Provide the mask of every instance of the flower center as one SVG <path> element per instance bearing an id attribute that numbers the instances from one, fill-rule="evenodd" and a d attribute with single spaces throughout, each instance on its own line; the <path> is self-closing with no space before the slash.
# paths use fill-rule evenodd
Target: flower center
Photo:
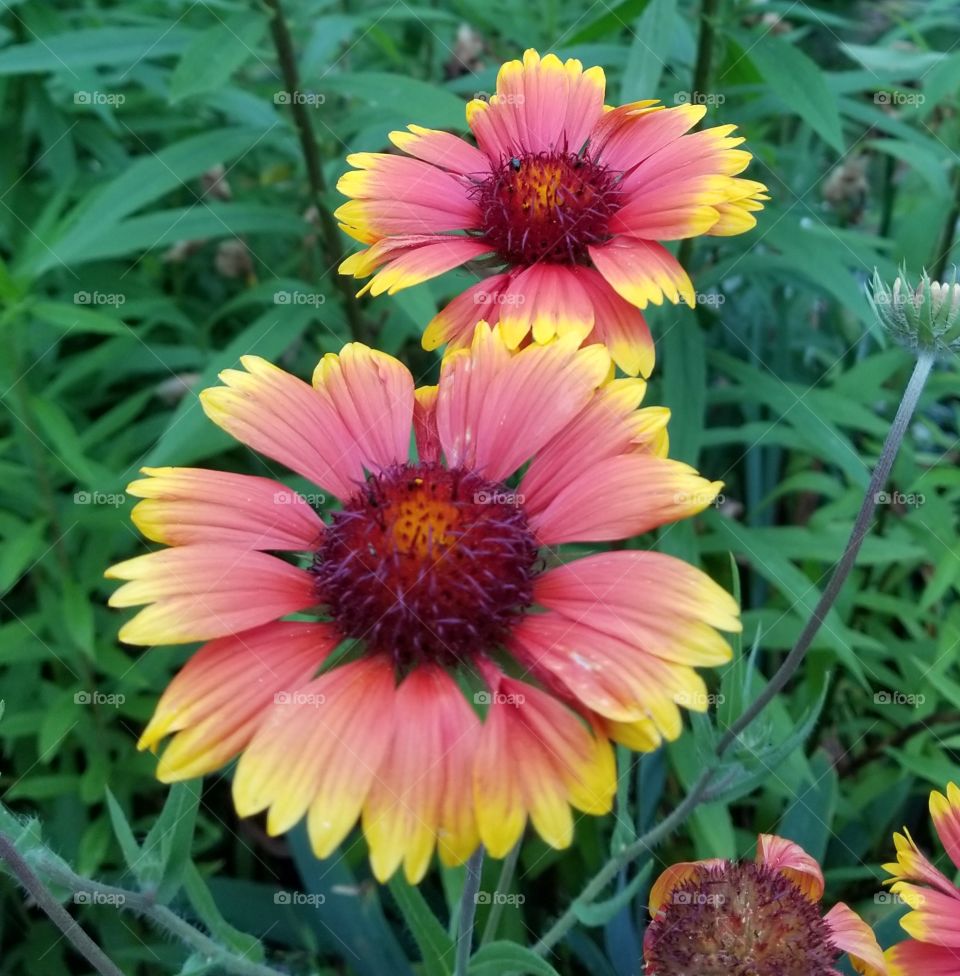
<path id="1" fill-rule="evenodd" d="M 646 971 L 649 976 L 779 976 L 828 976 L 839 953 L 830 940 L 828 930 L 817 905 L 808 899 L 799 888 L 781 873 L 763 865 L 744 863 L 715 867 L 675 888 L 648 930 L 645 943 Z"/>
<path id="2" fill-rule="evenodd" d="M 544 152 L 516 157 L 505 161 L 495 172 L 476 188 L 476 196 L 484 219 L 484 236 L 503 260 L 511 264 L 528 265 L 544 259 L 554 263 L 584 263 L 587 258 L 587 246 L 608 240 L 608 220 L 620 205 L 619 175 L 594 162 L 585 154 Z"/>
<path id="3" fill-rule="evenodd" d="M 436 464 L 401 465 L 369 478 L 363 488 L 333 516 L 313 565 L 321 600 L 345 636 L 364 639 L 370 651 L 389 653 L 400 666 L 429 660 L 451 666 L 502 642 L 516 618 L 532 603 L 532 580 L 538 549 L 517 496 L 504 487 L 462 469 L 448 470 Z"/>

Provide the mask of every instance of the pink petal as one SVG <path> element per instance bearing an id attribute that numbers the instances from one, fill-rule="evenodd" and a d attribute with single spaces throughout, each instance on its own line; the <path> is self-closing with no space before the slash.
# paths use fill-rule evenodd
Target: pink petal
<path id="1" fill-rule="evenodd" d="M 231 545 L 244 549 L 308 551 L 316 548 L 323 533 L 323 523 L 307 501 L 289 488 L 271 479 L 204 469 L 167 467 L 141 469 L 147 478 L 135 481 L 126 488 L 134 496 L 144 499 L 135 506 L 131 515 L 133 521 L 147 539 L 169 545 L 208 543 Z"/>
<path id="2" fill-rule="evenodd" d="M 451 350 L 470 346 L 478 322 L 482 320 L 492 326 L 498 322 L 506 290 L 513 276 L 505 273 L 484 278 L 458 295 L 430 321 L 425 330 L 422 341 L 423 347 L 428 350 L 433 350 L 447 344 Z"/>
<path id="3" fill-rule="evenodd" d="M 408 132 L 395 131 L 388 134 L 392 143 L 404 152 L 428 163 L 461 176 L 468 176 L 477 179 L 485 177 L 490 172 L 490 161 L 486 155 L 460 137 L 444 131 L 431 129 L 416 125 L 408 125 Z"/>
<path id="4" fill-rule="evenodd" d="M 615 363 L 628 375 L 649 377 L 653 370 L 655 359 L 655 349 L 653 339 L 644 317 L 637 307 L 619 296 L 600 273 L 591 268 L 579 268 L 578 279 L 593 308 L 594 316 L 594 327 L 589 339 L 604 344 L 610 351 Z"/>
<path id="5" fill-rule="evenodd" d="M 162 550 L 137 557 L 115 565 L 106 572 L 107 578 L 128 581 L 111 595 L 109 605 L 119 607 L 149 605 L 120 629 L 120 639 L 127 643 L 146 645 L 180 643 L 211 639 L 241 632 L 306 608 L 317 602 L 313 578 L 310 574 L 268 554 L 222 545 L 198 544 Z"/>
<path id="6" fill-rule="evenodd" d="M 368 291 L 375 296 L 386 293 L 391 295 L 402 289 L 421 283 L 455 268 L 470 260 L 492 253 L 492 249 L 482 241 L 473 238 L 444 235 L 387 238 L 376 243 L 365 251 L 358 252 L 344 260 L 339 267 L 340 273 L 360 278 L 367 277 L 376 266 L 382 269 L 360 290 L 359 296 Z"/>
<path id="7" fill-rule="evenodd" d="M 437 425 L 436 410 L 438 386 L 419 387 L 415 394 L 414 416 L 413 421 L 418 458 L 420 462 L 429 464 L 439 462 L 442 451 Z"/>
<path id="8" fill-rule="evenodd" d="M 222 767 L 245 748 L 268 709 L 278 697 L 290 694 L 308 681 L 328 655 L 342 641 L 339 632 L 328 623 L 274 622 L 208 643 L 197 651 L 166 688 L 138 744 L 139 749 L 152 748 L 167 735 L 176 734 L 164 751 L 156 774 L 161 781 L 170 782 L 202 775 Z"/>
<path id="9" fill-rule="evenodd" d="M 721 482 L 708 482 L 687 465 L 646 455 L 635 454 L 604 459 L 570 481 L 546 507 L 536 511 L 537 498 L 524 504 L 530 515 L 530 524 L 542 544 L 551 546 L 566 542 L 585 541 L 596 542 L 627 538 L 702 511 L 711 503 L 722 486 Z"/>
<path id="10" fill-rule="evenodd" d="M 347 162 L 357 168 L 342 175 L 337 185 L 338 190 L 350 199 L 334 213 L 347 232 L 361 240 L 399 234 L 419 234 L 478 229 L 483 221 L 480 212 L 470 194 L 468 182 L 428 163 L 402 156 L 376 153 L 358 153 L 347 156 Z"/>
<path id="11" fill-rule="evenodd" d="M 927 944 L 915 941 L 905 941 L 886 951 L 885 958 L 888 976 L 960 976 L 960 950 Z"/>
<path id="12" fill-rule="evenodd" d="M 822 898 L 825 886 L 822 871 L 816 860 L 808 854 L 796 843 L 774 835 L 760 834 L 758 840 L 758 845 L 756 857 L 757 862 L 779 871 L 796 884 L 808 899 L 817 902 Z"/>
<path id="13" fill-rule="evenodd" d="M 583 71 L 581 62 L 571 59 L 562 63 L 553 53 L 541 58 L 534 50 L 526 50 L 522 61 L 507 62 L 501 67 L 497 82 L 497 92 L 488 103 L 476 99 L 467 106 L 467 119 L 481 149 L 493 161 L 503 161 L 519 153 L 553 151 L 579 152 L 602 112 L 605 84 L 602 69 L 594 68 Z"/>
<path id="14" fill-rule="evenodd" d="M 248 446 L 296 471 L 340 498 L 350 498 L 364 478 L 365 470 L 379 470 L 407 459 L 413 406 L 413 381 L 407 369 L 397 359 L 355 343 L 346 345 L 339 356 L 329 355 L 318 365 L 313 387 L 258 357 L 246 356 L 241 361 L 246 370 L 227 370 L 220 374 L 225 386 L 205 389 L 199 397 L 209 418 Z"/>
<path id="15" fill-rule="evenodd" d="M 960 790 L 955 783 L 950 783 L 947 788 L 946 796 L 939 792 L 933 792 L 930 797 L 930 812 L 939 837 L 948 855 L 956 866 L 960 870 Z"/>
<path id="16" fill-rule="evenodd" d="M 707 108 L 701 105 L 686 105 L 652 111 L 644 102 L 639 110 L 634 106 L 626 105 L 605 114 L 598 123 L 591 139 L 592 154 L 606 166 L 627 175 L 644 161 L 679 138 L 703 118 Z"/>
<path id="17" fill-rule="evenodd" d="M 870 926 L 846 905 L 838 902 L 823 918 L 830 933 L 831 942 L 840 950 L 849 954 L 858 971 L 866 976 L 887 976 L 888 970 L 883 953 Z"/>
<path id="18" fill-rule="evenodd" d="M 576 337 L 565 336 L 546 346 L 533 345 L 511 355 L 498 330 L 479 325 L 470 350 L 459 350 L 446 357 L 441 368 L 437 408 L 437 425 L 448 467 L 468 466 L 494 481 L 503 481 L 548 442 L 588 402 L 609 371 L 609 356 L 600 345 L 580 349 Z"/>
<path id="19" fill-rule="evenodd" d="M 587 248 L 595 267 L 621 297 L 640 308 L 645 308 L 648 303 L 662 304 L 664 297 L 675 303 L 683 300 L 693 308 L 695 301 L 695 294 L 691 280 L 675 258 L 661 245 L 652 241 L 619 236 L 604 244 Z"/>
<path id="20" fill-rule="evenodd" d="M 509 348 L 516 348 L 530 332 L 534 341 L 540 343 L 547 342 L 555 336 L 575 336 L 579 344 L 590 332 L 594 323 L 594 311 L 587 293 L 580 282 L 577 269 L 572 266 L 541 263 L 528 267 L 513 277 L 504 291 L 499 319 L 502 334 Z"/>

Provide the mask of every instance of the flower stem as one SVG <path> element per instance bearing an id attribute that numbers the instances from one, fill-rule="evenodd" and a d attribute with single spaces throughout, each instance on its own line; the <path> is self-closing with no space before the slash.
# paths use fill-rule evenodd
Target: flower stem
<path id="1" fill-rule="evenodd" d="M 924 351 L 919 354 L 912 374 L 884 444 L 844 551 L 810 618 L 792 649 L 765 688 L 726 732 L 717 746 L 716 757 L 721 758 L 750 724 L 756 719 L 796 672 L 849 574 L 871 525 L 879 494 L 885 485 L 930 373 L 934 360 L 932 352 Z M 708 797 L 720 764 L 715 763 L 705 768 L 684 799 L 665 819 L 610 859 L 591 880 L 571 905 L 541 938 L 533 950 L 544 956 L 577 922 L 577 908 L 588 905 L 598 898 L 621 870 L 634 860 L 646 853 L 683 822 Z"/>
<path id="2" fill-rule="evenodd" d="M 296 94 L 300 88 L 300 79 L 293 43 L 280 0 L 264 0 L 272 15 L 270 25 L 272 37 L 284 83 L 290 95 L 290 110 L 297 130 L 313 204 L 317 212 L 328 260 L 339 263 L 343 251 L 336 223 L 323 200 L 326 186 L 309 108 Z M 369 340 L 365 323 L 361 315 L 348 280 L 335 272 L 334 282 L 343 300 L 344 311 L 354 339 Z"/>
<path id="3" fill-rule="evenodd" d="M 511 885 L 521 849 L 521 842 L 518 842 L 509 853 L 503 863 L 496 888 L 496 895 L 507 894 Z M 498 926 L 503 912 L 504 904 L 504 898 L 494 897 L 481 940 L 481 945 L 484 945 L 495 939 Z"/>
<path id="4" fill-rule="evenodd" d="M 63 934 L 80 955 L 102 976 L 123 976 L 122 972 L 73 918 L 45 886 L 43 882 L 17 850 L 10 838 L 0 832 L 0 859 L 6 863 L 19 883 Z"/>
<path id="5" fill-rule="evenodd" d="M 78 875 L 61 859 L 42 847 L 29 853 L 26 857 L 20 853 L 12 839 L 0 831 L 0 860 L 5 861 L 22 886 L 101 976 L 123 976 L 122 972 L 87 935 L 48 889 L 47 885 L 52 884 L 77 894 L 94 895 L 104 903 L 140 915 L 155 926 L 178 939 L 192 951 L 215 963 L 218 971 L 235 976 L 281 976 L 279 970 L 243 957 L 210 937 L 147 894 L 95 881 Z"/>
<path id="6" fill-rule="evenodd" d="M 484 850 L 481 845 L 467 862 L 464 888 L 461 896 L 454 976 L 467 976 L 472 948 L 477 902 L 484 856 Z"/>

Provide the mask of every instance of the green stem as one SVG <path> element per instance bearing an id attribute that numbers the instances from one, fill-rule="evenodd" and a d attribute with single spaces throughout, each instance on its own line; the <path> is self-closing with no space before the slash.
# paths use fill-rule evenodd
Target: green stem
<path id="1" fill-rule="evenodd" d="M 456 945 L 456 959 L 454 976 L 468 976 L 469 960 L 471 955 L 477 903 L 477 895 L 479 891 L 484 854 L 484 850 L 481 845 L 466 864 L 466 876 L 460 904 L 458 935 Z"/>
<path id="2" fill-rule="evenodd" d="M 63 934 L 80 955 L 102 976 L 123 976 L 122 972 L 80 926 L 45 886 L 40 878 L 19 853 L 10 838 L 0 832 L 0 860 L 4 861 L 23 888 Z"/>
<path id="3" fill-rule="evenodd" d="M 10 838 L 0 831 L 0 858 L 8 863 L 18 880 L 66 936 L 103 976 L 124 976 L 121 972 L 87 936 L 45 886 L 52 884 L 70 891 L 139 915 L 158 928 L 177 938 L 192 951 L 215 963 L 219 971 L 237 976 L 281 976 L 279 970 L 239 956 L 198 929 L 163 905 L 157 903 L 152 896 L 85 878 L 74 872 L 65 862 L 41 849 L 29 855 L 30 864 L 18 851 Z"/>
<path id="4" fill-rule="evenodd" d="M 716 749 L 717 760 L 723 756 L 747 727 L 756 719 L 796 672 L 853 567 L 862 544 L 869 530 L 879 495 L 885 485 L 930 373 L 934 360 L 933 354 L 925 351 L 920 353 L 870 481 L 846 547 L 810 618 L 794 646 L 763 691 L 725 733 Z M 542 937 L 534 948 L 537 953 L 544 956 L 577 922 L 577 909 L 596 900 L 624 867 L 653 849 L 657 843 L 682 824 L 695 809 L 708 798 L 720 764 L 714 763 L 705 768 L 684 799 L 664 820 L 610 859 L 591 880 L 571 905 Z"/>
<path id="5" fill-rule="evenodd" d="M 481 939 L 481 945 L 487 944 L 495 939 L 499 924 L 505 904 L 505 898 L 499 897 L 508 894 L 519 857 L 521 844 L 519 841 L 509 853 L 503 863 L 488 917 Z"/>
<path id="6" fill-rule="evenodd" d="M 326 186 L 309 108 L 303 100 L 293 97 L 300 89 L 300 76 L 292 40 L 280 0 L 265 0 L 266 5 L 272 12 L 271 33 L 284 83 L 290 96 L 290 109 L 298 134 L 313 205 L 316 209 L 328 260 L 339 262 L 343 255 L 343 249 L 336 222 L 324 202 Z M 345 314 L 355 339 L 370 339 L 349 281 L 338 273 L 334 273 L 334 282 L 342 297 Z"/>

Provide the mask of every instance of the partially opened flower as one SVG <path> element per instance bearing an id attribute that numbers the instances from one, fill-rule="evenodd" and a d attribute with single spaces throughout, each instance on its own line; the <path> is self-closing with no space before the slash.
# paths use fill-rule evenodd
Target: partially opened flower
<path id="1" fill-rule="evenodd" d="M 638 407 L 646 384 L 633 378 L 608 382 L 610 357 L 600 344 L 582 348 L 570 336 L 510 354 L 499 330 L 481 323 L 469 348 L 445 357 L 438 386 L 416 389 L 407 367 L 385 354 L 354 343 L 320 361 L 311 385 L 256 357 L 200 395 L 207 415 L 244 444 L 312 481 L 343 504 L 325 522 L 303 498 L 272 479 L 187 468 L 150 469 L 129 490 L 142 498 L 132 517 L 146 537 L 170 547 L 115 565 L 107 576 L 128 581 L 111 596 L 113 606 L 148 605 L 121 629 L 121 640 L 143 645 L 206 641 L 166 690 L 140 744 L 148 748 L 174 733 L 160 760 L 159 775 L 165 782 L 209 773 L 241 753 L 232 789 L 241 816 L 268 810 L 267 829 L 276 835 L 304 818 L 316 854 L 329 856 L 360 817 L 377 878 L 388 878 L 401 864 L 411 882 L 423 877 L 436 846 L 444 863 L 462 863 L 482 842 L 495 857 L 507 854 L 529 821 L 557 849 L 572 842 L 574 809 L 599 815 L 609 809 L 616 785 L 611 740 L 648 750 L 681 734 L 680 705 L 705 710 L 707 689 L 694 668 L 728 661 L 731 649 L 717 631 L 739 629 L 736 602 L 702 572 L 666 554 L 636 550 L 597 553 L 565 563 L 557 558 L 557 546 L 626 538 L 703 510 L 720 487 L 664 456 L 666 411 Z"/>
<path id="2" fill-rule="evenodd" d="M 891 976 L 960 976 L 960 889 L 924 856 L 907 831 L 894 837 L 898 860 L 884 867 L 892 875 L 891 890 L 912 908 L 901 920 L 901 927 L 913 938 L 888 950 L 887 957 Z M 935 828 L 947 854 L 955 866 L 960 870 L 960 789 L 951 782 L 945 794 L 935 791 L 930 796 L 929 806 Z"/>
<path id="3" fill-rule="evenodd" d="M 716 860 L 676 864 L 666 870 L 650 890 L 651 921 L 644 941 L 645 973 L 654 976 L 840 976 L 835 966 L 840 955 L 847 953 L 858 973 L 880 976 L 887 973 L 883 955 L 870 927 L 846 905 L 840 902 L 824 914 L 821 902 L 824 891 L 823 873 L 816 861 L 795 843 L 772 835 L 760 835 L 754 863 Z"/>
<path id="4" fill-rule="evenodd" d="M 667 301 L 695 303 L 694 288 L 685 270 L 660 242 L 704 235 L 735 235 L 751 229 L 766 197 L 764 184 L 738 177 L 752 159 L 729 124 L 690 134 L 707 110 L 700 104 L 665 108 L 652 99 L 613 108 L 604 105 L 605 81 L 603 69 L 527 50 L 522 58 L 502 65 L 493 97 L 468 103 L 467 120 L 477 146 L 451 134 L 414 125 L 389 137 L 404 154 L 358 153 L 347 157 L 354 169 L 343 176 L 337 187 L 351 199 L 336 212 L 345 231 L 368 247 L 343 261 L 340 270 L 360 278 L 374 275 L 362 291 L 395 293 L 473 260 L 486 259 L 492 273 L 448 304 L 425 329 L 425 348 L 468 345 L 477 320 L 499 321 L 507 347 L 516 348 L 529 334 L 540 343 L 559 333 L 604 343 L 625 373 L 649 375 L 654 360 L 651 338 L 640 309 Z"/>

